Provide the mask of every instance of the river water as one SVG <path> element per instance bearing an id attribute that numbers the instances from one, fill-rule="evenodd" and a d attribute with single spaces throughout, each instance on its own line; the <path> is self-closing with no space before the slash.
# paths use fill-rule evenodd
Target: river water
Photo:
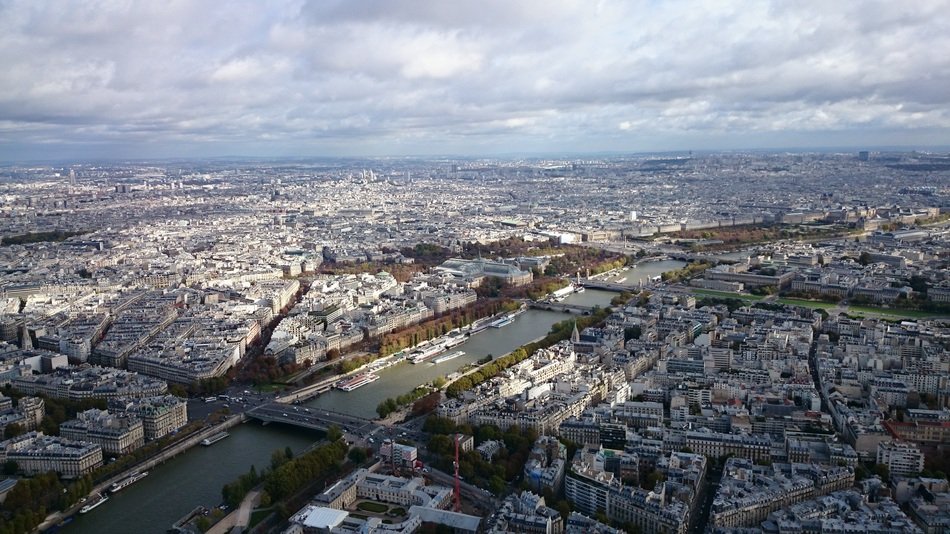
<path id="1" fill-rule="evenodd" d="M 664 272 L 676 270 L 686 265 L 686 262 L 675 260 L 664 260 L 662 261 L 646 262 L 631 268 L 626 271 L 622 271 L 614 275 L 609 275 L 605 278 L 600 278 L 602 280 L 629 285 L 634 287 L 638 286 L 641 280 L 644 284 L 648 283 L 650 278 L 661 275 Z"/>
<path id="2" fill-rule="evenodd" d="M 198 446 L 152 469 L 148 477 L 110 497 L 109 501 L 87 514 L 76 516 L 74 521 L 62 530 L 69 534 L 87 534 L 164 533 L 173 523 L 199 505 L 211 507 L 222 503 L 221 488 L 255 465 L 259 470 L 268 465 L 272 451 L 289 447 L 297 454 L 321 439 L 321 434 L 278 424 L 263 426 L 253 421 L 231 429 L 229 438 L 208 447 Z M 370 418 L 376 416 L 375 407 L 383 400 L 408 392 L 416 386 L 453 372 L 464 366 L 488 355 L 499 357 L 524 344 L 547 334 L 554 323 L 570 318 L 571 314 L 529 309 L 510 324 L 500 329 L 488 328 L 454 349 L 465 351 L 465 355 L 440 364 L 404 362 L 378 372 L 380 380 L 349 393 L 333 390 L 307 403 L 312 406 Z M 647 278 L 683 266 L 683 261 L 661 261 L 643 265 L 625 272 L 631 286 L 635 286 L 639 277 Z M 607 306 L 615 293 L 596 290 L 570 295 L 565 302 L 591 306 Z"/>
<path id="3" fill-rule="evenodd" d="M 255 422 L 248 422 L 231 429 L 229 437 L 208 447 L 197 446 L 151 470 L 146 478 L 110 496 L 109 501 L 86 514 L 76 515 L 74 521 L 62 531 L 71 534 L 126 534 L 133 532 L 142 534 L 163 533 L 176 521 L 199 505 L 213 507 L 223 502 L 221 488 L 249 470 L 253 464 L 259 471 L 269 464 L 272 451 L 289 447 L 297 454 L 305 450 L 322 437 L 320 433 L 282 425 L 263 426 Z"/>

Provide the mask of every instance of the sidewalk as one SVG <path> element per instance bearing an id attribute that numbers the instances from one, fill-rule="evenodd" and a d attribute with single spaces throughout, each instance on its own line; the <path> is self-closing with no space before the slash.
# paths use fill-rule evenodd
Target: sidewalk
<path id="1" fill-rule="evenodd" d="M 249 492 L 242 501 L 238 508 L 227 515 L 209 529 L 206 534 L 227 534 L 232 531 L 235 527 L 241 527 L 242 531 L 249 525 L 251 511 L 258 506 L 260 501 L 261 489 L 256 489 Z"/>

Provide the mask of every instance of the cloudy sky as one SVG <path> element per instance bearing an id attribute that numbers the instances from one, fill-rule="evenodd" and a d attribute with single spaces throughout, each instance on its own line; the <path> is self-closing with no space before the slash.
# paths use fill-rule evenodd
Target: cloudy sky
<path id="1" fill-rule="evenodd" d="M 687 1 L 411 0 L 126 1 L 0 0 L 0 160 L 64 158 L 203 156 L 309 156 L 431 154 L 487 154 L 843 146 L 950 146 L 950 1 L 744 0 Z"/>

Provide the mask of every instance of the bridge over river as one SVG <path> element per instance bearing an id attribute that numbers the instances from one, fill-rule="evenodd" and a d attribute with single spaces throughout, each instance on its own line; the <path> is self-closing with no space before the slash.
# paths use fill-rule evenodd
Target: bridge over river
<path id="1" fill-rule="evenodd" d="M 603 290 L 617 292 L 629 292 L 633 293 L 639 291 L 639 287 L 624 284 L 599 280 L 588 278 L 580 278 L 580 285 L 586 288 Z"/>
<path id="2" fill-rule="evenodd" d="M 360 436 L 365 436 L 377 430 L 381 426 L 370 420 L 325 409 L 319 409 L 273 402 L 271 403 L 263 404 L 245 412 L 246 416 L 267 423 L 280 423 L 325 432 L 334 425 L 340 428 L 343 432 Z"/>
<path id="3" fill-rule="evenodd" d="M 543 310 L 569 312 L 588 315 L 593 311 L 594 307 L 590 306 L 560 302 L 529 301 L 528 304 L 530 308 Z"/>

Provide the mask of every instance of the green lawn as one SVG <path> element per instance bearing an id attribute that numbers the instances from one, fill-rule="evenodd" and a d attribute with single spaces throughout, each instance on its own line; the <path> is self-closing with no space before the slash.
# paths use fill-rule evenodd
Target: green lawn
<path id="1" fill-rule="evenodd" d="M 777 302 L 782 304 L 805 307 L 815 309 L 830 309 L 836 307 L 835 303 L 792 298 L 778 298 Z"/>
<path id="2" fill-rule="evenodd" d="M 387 512 L 390 508 L 388 506 L 380 503 L 370 502 L 362 502 L 357 505 L 357 509 L 361 510 L 375 513 L 380 514 Z"/>
<path id="3" fill-rule="evenodd" d="M 262 509 L 254 510 L 251 514 L 248 527 L 252 527 L 256 525 L 262 521 L 268 516 L 272 513 L 272 507 Z"/>
<path id="4" fill-rule="evenodd" d="M 745 300 L 756 301 L 766 298 L 763 296 L 748 294 L 709 290 L 705 289 L 690 288 L 691 292 L 695 294 L 713 296 L 723 298 L 733 298 Z"/>
<path id="5" fill-rule="evenodd" d="M 848 312 L 856 314 L 876 314 L 907 318 L 920 318 L 943 317 L 947 317 L 947 314 L 944 314 L 919 310 L 911 310 L 892 308 L 882 308 L 867 306 L 849 306 Z"/>

